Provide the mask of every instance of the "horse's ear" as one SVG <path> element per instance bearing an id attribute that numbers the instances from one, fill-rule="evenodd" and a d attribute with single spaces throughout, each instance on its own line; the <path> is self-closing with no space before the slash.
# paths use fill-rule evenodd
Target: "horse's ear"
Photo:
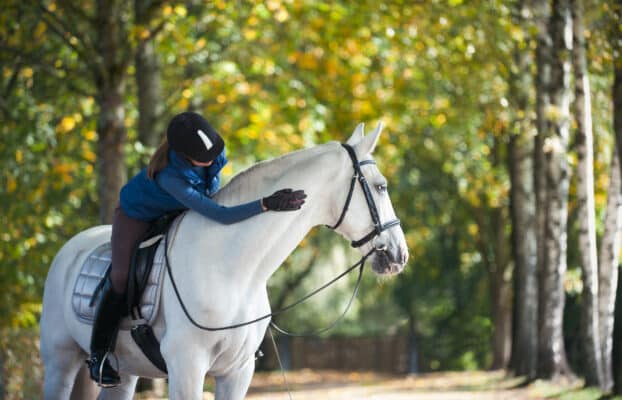
<path id="1" fill-rule="evenodd" d="M 352 146 L 356 145 L 363 139 L 364 135 L 364 123 L 359 123 L 354 130 L 351 136 L 347 141 L 346 143 Z"/>
<path id="2" fill-rule="evenodd" d="M 357 146 L 357 150 L 360 156 L 362 156 L 373 153 L 383 128 L 382 122 L 379 122 L 375 130 L 371 133 L 366 136 L 361 140 Z"/>

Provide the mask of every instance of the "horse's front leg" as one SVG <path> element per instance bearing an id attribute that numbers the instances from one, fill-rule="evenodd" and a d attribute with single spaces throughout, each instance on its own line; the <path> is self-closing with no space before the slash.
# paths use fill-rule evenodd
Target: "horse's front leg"
<path id="1" fill-rule="evenodd" d="M 255 365 L 254 357 L 250 357 L 244 365 L 240 368 L 232 371 L 227 375 L 216 377 L 216 385 L 215 400 L 240 400 L 244 398 L 251 382 L 254 371 Z"/>
<path id="2" fill-rule="evenodd" d="M 206 366 L 208 361 L 204 359 L 204 352 L 197 351 L 197 347 L 192 345 L 191 341 L 176 340 L 171 340 L 165 337 L 161 345 L 162 353 L 167 364 L 169 385 L 169 396 L 170 400 L 201 400 L 203 397 L 203 389 L 205 377 L 207 370 Z"/>

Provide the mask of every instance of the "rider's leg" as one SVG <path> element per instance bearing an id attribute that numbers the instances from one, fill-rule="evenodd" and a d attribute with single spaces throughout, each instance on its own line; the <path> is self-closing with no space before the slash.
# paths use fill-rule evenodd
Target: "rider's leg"
<path id="1" fill-rule="evenodd" d="M 127 216 L 121 208 L 117 207 L 112 228 L 112 264 L 110 276 L 102 289 L 101 300 L 97 311 L 92 333 L 90 346 L 91 356 L 88 362 L 91 378 L 100 385 L 106 387 L 117 386 L 120 382 L 120 377 L 110 364 L 108 355 L 114 350 L 119 324 L 125 310 L 125 296 L 129 266 L 133 250 L 137 242 L 145 233 L 149 226 L 147 222 L 136 220 Z"/>

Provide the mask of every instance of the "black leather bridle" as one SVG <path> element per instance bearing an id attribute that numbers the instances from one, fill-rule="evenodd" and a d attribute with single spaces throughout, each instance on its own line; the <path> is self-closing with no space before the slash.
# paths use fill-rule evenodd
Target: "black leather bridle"
<path id="1" fill-rule="evenodd" d="M 341 145 L 347 152 L 352 162 L 354 173 L 352 177 L 348 194 L 340 216 L 336 224 L 328 227 L 333 230 L 340 226 L 349 208 L 357 179 L 363 191 L 368 207 L 374 227 L 372 231 L 361 239 L 352 241 L 350 246 L 357 248 L 362 246 L 373 239 L 384 231 L 389 229 L 394 226 L 400 225 L 400 219 L 394 219 L 383 224 L 380 220 L 379 214 L 368 183 L 361 170 L 361 165 L 376 164 L 375 160 L 364 160 L 359 162 L 356 156 L 354 149 L 348 144 L 342 143 Z M 383 250 L 381 249 L 375 248 L 375 250 Z"/>

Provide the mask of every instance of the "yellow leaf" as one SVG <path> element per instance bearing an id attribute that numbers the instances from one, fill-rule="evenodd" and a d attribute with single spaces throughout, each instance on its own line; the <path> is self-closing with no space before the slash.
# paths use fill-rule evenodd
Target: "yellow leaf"
<path id="1" fill-rule="evenodd" d="M 23 160 L 23 154 L 22 150 L 17 150 L 15 154 L 15 158 L 17 163 L 21 163 Z"/>
<path id="2" fill-rule="evenodd" d="M 43 22 L 39 22 L 39 23 L 35 29 L 33 36 L 38 39 L 39 38 L 44 34 L 47 29 L 47 24 L 46 26 Z"/>
<path id="3" fill-rule="evenodd" d="M 92 151 L 88 149 L 86 149 L 83 151 L 83 155 L 85 159 L 91 162 L 95 162 L 96 158 L 96 154 Z"/>
<path id="4" fill-rule="evenodd" d="M 318 65 L 317 59 L 310 53 L 303 53 L 298 58 L 298 62 L 300 67 L 306 69 L 316 69 Z"/>
<path id="5" fill-rule="evenodd" d="M 244 29 L 243 32 L 244 38 L 247 40 L 253 40 L 257 38 L 257 31 L 253 29 Z"/>
<path id="6" fill-rule="evenodd" d="M 275 132 L 271 130 L 266 130 L 268 131 L 264 132 L 265 139 L 271 142 L 275 141 L 277 137 L 276 136 Z"/>
<path id="7" fill-rule="evenodd" d="M 17 187 L 17 183 L 13 176 L 8 175 L 7 188 L 7 192 L 11 193 L 15 191 Z"/>
<path id="8" fill-rule="evenodd" d="M 199 50 L 203 48 L 206 44 L 207 43 L 205 39 L 203 38 L 201 38 L 196 42 L 195 47 L 198 51 Z"/>
<path id="9" fill-rule="evenodd" d="M 140 26 L 136 28 L 137 30 L 137 36 L 141 39 L 146 39 L 150 37 L 150 31 L 142 26 Z"/>
<path id="10" fill-rule="evenodd" d="M 444 113 L 439 113 L 433 118 L 432 123 L 435 127 L 439 127 L 443 126 L 446 122 L 446 117 Z"/>
<path id="11" fill-rule="evenodd" d="M 83 133 L 83 137 L 87 140 L 89 141 L 93 141 L 97 139 L 97 133 L 93 130 L 88 130 Z"/>
<path id="12" fill-rule="evenodd" d="M 185 17 L 187 14 L 187 10 L 185 6 L 181 5 L 176 5 L 174 9 L 175 14 L 176 14 L 181 17 Z"/>
<path id="13" fill-rule="evenodd" d="M 163 15 L 166 16 L 170 16 L 172 14 L 173 10 L 173 9 L 170 5 L 166 5 L 163 9 Z"/>
<path id="14" fill-rule="evenodd" d="M 25 68 L 24 68 L 21 73 L 23 77 L 27 78 L 31 78 L 33 75 L 33 69 L 29 67 Z"/>
<path id="15" fill-rule="evenodd" d="M 76 122 L 73 116 L 66 116 L 61 119 L 60 123 L 56 126 L 56 131 L 60 133 L 66 133 L 72 130 L 75 126 Z"/>
<path id="16" fill-rule="evenodd" d="M 231 164 L 228 164 L 223 167 L 222 172 L 224 176 L 231 176 L 233 171 L 232 168 Z"/>
<path id="17" fill-rule="evenodd" d="M 182 96 L 187 99 L 191 98 L 193 93 L 191 89 L 187 88 L 182 91 Z"/>

